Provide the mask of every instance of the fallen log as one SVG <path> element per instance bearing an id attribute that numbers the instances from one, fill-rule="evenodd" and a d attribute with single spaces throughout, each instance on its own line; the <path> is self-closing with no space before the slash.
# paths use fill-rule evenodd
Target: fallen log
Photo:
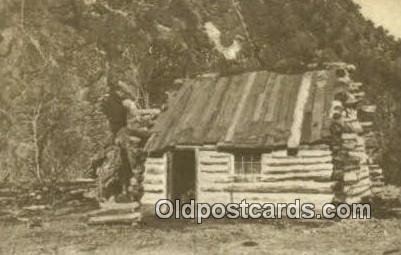
<path id="1" fill-rule="evenodd" d="M 88 223 L 90 225 L 97 225 L 116 224 L 131 224 L 136 222 L 140 220 L 141 218 L 141 213 L 137 212 L 139 213 L 133 213 L 117 215 L 103 216 L 98 216 L 89 218 Z"/>
<path id="2" fill-rule="evenodd" d="M 117 210 L 130 209 L 134 210 L 139 208 L 140 206 L 141 205 L 137 202 L 129 203 L 113 203 L 108 202 L 104 203 L 100 203 L 100 207 L 101 209 L 112 210 Z"/>
<path id="3" fill-rule="evenodd" d="M 107 209 L 102 208 L 87 212 L 86 215 L 87 217 L 102 216 L 111 216 L 128 214 L 137 212 L 140 210 L 130 208 L 118 209 Z"/>

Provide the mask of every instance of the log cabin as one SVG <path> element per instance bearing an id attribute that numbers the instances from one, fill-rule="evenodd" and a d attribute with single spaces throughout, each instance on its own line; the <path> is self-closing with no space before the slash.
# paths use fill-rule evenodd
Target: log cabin
<path id="1" fill-rule="evenodd" d="M 299 199 L 303 202 L 313 203 L 317 206 L 331 202 L 355 203 L 370 198 L 380 192 L 381 172 L 377 157 L 379 148 L 374 127 L 374 106 L 368 104 L 363 92 L 361 83 L 353 82 L 350 77 L 355 67 L 341 63 L 326 64 L 322 70 L 315 70 L 300 74 L 281 74 L 265 71 L 249 72 L 230 76 L 208 75 L 186 80 L 169 104 L 168 109 L 159 115 L 151 137 L 144 148 L 148 155 L 145 163 L 143 204 L 154 204 L 160 199 L 195 199 L 199 202 L 218 203 L 240 202 L 245 198 L 247 202 L 270 203 L 289 203 Z"/>

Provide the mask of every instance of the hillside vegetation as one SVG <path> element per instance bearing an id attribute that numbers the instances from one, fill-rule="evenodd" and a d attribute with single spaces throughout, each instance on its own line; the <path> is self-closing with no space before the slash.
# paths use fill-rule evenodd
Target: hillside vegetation
<path id="1" fill-rule="evenodd" d="M 160 107 L 166 102 L 168 93 L 178 88 L 180 84 L 174 80 L 211 72 L 228 73 L 263 69 L 286 73 L 303 72 L 309 64 L 341 61 L 354 64 L 357 68 L 354 79 L 363 82 L 371 101 L 379 106 L 379 116 L 377 122 L 382 138 L 385 174 L 389 182 L 401 184 L 400 172 L 401 134 L 401 43 L 381 27 L 377 27 L 360 14 L 359 7 L 350 0 L 236 0 L 202 1 L 180 0 L 41 0 L 37 1 L 3 0 L 0 4 L 0 168 L 4 177 L 17 182 L 24 178 L 43 181 L 80 175 L 88 165 L 92 156 L 111 145 L 118 132 L 127 125 L 127 111 L 121 103 L 126 99 L 134 100 L 140 108 Z"/>

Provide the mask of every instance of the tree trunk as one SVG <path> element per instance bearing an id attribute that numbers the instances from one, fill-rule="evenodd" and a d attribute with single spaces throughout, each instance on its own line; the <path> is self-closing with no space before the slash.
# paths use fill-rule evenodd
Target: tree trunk
<path id="1" fill-rule="evenodd" d="M 42 102 L 40 102 L 34 114 L 34 116 L 32 122 L 33 136 L 33 140 L 35 151 L 35 171 L 36 177 L 40 183 L 42 183 L 41 168 L 41 149 L 39 143 L 38 124 L 42 106 Z"/>

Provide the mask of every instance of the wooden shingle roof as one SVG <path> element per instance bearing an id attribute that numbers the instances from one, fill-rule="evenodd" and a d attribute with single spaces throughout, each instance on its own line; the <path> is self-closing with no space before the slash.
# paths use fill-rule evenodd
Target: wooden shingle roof
<path id="1" fill-rule="evenodd" d="M 219 147 L 242 148 L 270 148 L 280 146 L 295 147 L 300 144 L 308 144 L 321 141 L 328 134 L 329 114 L 331 103 L 334 99 L 333 90 L 336 80 L 335 71 L 323 70 L 294 75 L 285 75 L 265 71 L 251 72 L 225 77 L 192 79 L 185 82 L 169 106 L 168 110 L 160 115 L 153 130 L 154 133 L 146 146 L 146 151 L 151 152 L 162 151 L 177 145 L 215 145 Z"/>

